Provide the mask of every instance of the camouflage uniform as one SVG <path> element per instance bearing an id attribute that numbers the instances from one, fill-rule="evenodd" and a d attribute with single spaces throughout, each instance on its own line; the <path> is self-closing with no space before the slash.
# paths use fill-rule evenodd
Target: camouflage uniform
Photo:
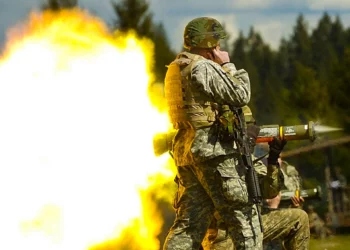
<path id="1" fill-rule="evenodd" d="M 301 209 L 291 208 L 285 208 L 271 209 L 264 206 L 262 216 L 262 220 L 264 231 L 263 235 L 264 249 L 273 250 L 283 250 L 280 239 L 283 239 L 284 245 L 284 249 L 291 250 L 308 249 L 309 247 L 310 232 L 307 213 Z M 235 248 L 232 241 L 227 235 L 226 230 L 220 229 L 215 229 L 219 227 L 213 223 L 208 231 L 202 245 L 204 250 L 234 250 Z M 266 171 L 261 163 L 256 169 L 260 176 L 260 178 L 264 175 Z"/>
<path id="2" fill-rule="evenodd" d="M 284 183 L 282 190 L 286 190 L 294 192 L 298 189 L 300 190 L 302 187 L 302 181 L 298 171 L 297 170 L 294 166 L 285 161 L 281 161 L 280 165 L 281 167 L 281 172 L 283 173 Z M 264 249 L 267 250 L 278 250 L 283 249 L 284 240 L 283 236 L 282 238 L 272 239 L 274 240 L 268 240 L 264 241 Z M 279 208 L 291 208 L 291 202 L 282 202 L 279 204 Z M 295 214 L 300 212 L 294 210 L 290 210 Z M 293 220 L 291 217 L 291 224 Z"/>
<path id="3" fill-rule="evenodd" d="M 269 209 L 263 209 L 262 219 L 264 230 L 263 237 L 264 245 L 264 249 L 277 250 L 283 250 L 282 246 L 279 244 L 272 244 L 275 240 L 284 239 L 284 249 L 291 250 L 309 249 L 309 240 L 310 236 L 308 224 L 308 216 L 304 210 L 293 208 Z M 213 230 L 209 231 L 207 236 L 203 244 L 203 250 L 234 250 L 233 242 L 227 235 L 226 230 L 220 229 L 216 232 Z M 209 241 L 211 237 L 213 241 Z"/>
<path id="4" fill-rule="evenodd" d="M 284 178 L 284 188 L 282 189 L 286 189 L 293 192 L 297 189 L 301 189 L 302 187 L 302 181 L 298 171 L 297 170 L 294 166 L 285 161 L 282 161 L 281 164 L 281 168 Z"/>
<path id="5" fill-rule="evenodd" d="M 185 119 L 181 121 L 182 114 L 169 114 L 175 128 L 179 130 L 173 141 L 173 157 L 178 168 L 177 181 L 179 185 L 177 196 L 174 201 L 174 207 L 176 211 L 176 219 L 168 234 L 163 247 L 164 250 L 199 249 L 206 232 L 213 218 L 214 210 L 218 211 L 227 226 L 229 236 L 235 240 L 237 249 L 262 249 L 262 236 L 255 204 L 249 203 L 245 178 L 246 170 L 239 155 L 234 141 L 223 142 L 218 139 L 215 123 L 210 119 L 210 106 L 221 105 L 231 105 L 237 107 L 242 107 L 250 101 L 250 84 L 248 75 L 245 70 L 236 70 L 234 63 L 227 63 L 222 67 L 218 64 L 203 57 L 186 52 L 179 54 L 174 62 L 169 66 L 165 82 L 165 93 L 176 87 L 166 82 L 176 79 L 176 75 L 167 76 L 174 63 L 180 65 L 183 91 L 190 95 L 194 104 L 184 105 L 180 103 L 185 97 L 178 97 L 170 92 L 167 99 L 170 112 L 179 112 L 178 109 L 186 109 L 186 115 L 193 119 L 190 123 Z M 223 37 L 222 30 L 218 28 L 218 23 L 215 19 L 207 18 L 201 18 L 191 21 L 185 30 L 185 46 L 191 45 L 203 48 L 216 47 L 218 40 Z M 198 31 L 205 30 L 204 35 L 194 35 Z M 208 124 L 205 126 L 198 126 L 200 122 Z M 207 117 L 207 122 L 202 118 Z"/>

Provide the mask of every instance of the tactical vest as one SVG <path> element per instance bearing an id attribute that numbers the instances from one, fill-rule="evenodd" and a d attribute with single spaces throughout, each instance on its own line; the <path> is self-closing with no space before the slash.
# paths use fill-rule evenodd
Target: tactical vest
<path id="1" fill-rule="evenodd" d="M 191 70 L 194 63 L 199 60 L 206 60 L 201 56 L 185 52 L 181 52 L 177 57 L 168 67 L 165 79 L 165 84 L 164 89 L 167 102 L 169 118 L 175 129 L 188 128 L 194 128 L 194 129 L 211 126 L 216 119 L 216 112 L 215 107 L 217 106 L 215 103 L 207 101 L 207 98 L 199 93 L 191 90 Z"/>

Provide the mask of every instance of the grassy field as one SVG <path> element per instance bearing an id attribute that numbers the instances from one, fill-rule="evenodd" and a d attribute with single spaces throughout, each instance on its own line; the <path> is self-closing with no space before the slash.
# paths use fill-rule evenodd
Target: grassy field
<path id="1" fill-rule="evenodd" d="M 336 236 L 332 236 L 325 239 L 319 240 L 321 239 L 311 239 L 310 244 L 310 250 L 349 250 L 350 248 L 350 235 L 338 235 Z"/>

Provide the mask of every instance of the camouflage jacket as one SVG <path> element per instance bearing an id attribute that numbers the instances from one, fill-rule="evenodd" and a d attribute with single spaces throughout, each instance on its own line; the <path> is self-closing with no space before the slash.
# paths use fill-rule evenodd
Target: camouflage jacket
<path id="1" fill-rule="evenodd" d="M 257 173 L 259 180 L 262 193 L 264 199 L 270 199 L 276 197 L 280 191 L 282 186 L 283 186 L 283 176 L 279 168 L 275 165 L 270 165 L 266 166 L 262 161 L 259 161 L 254 164 L 254 167 Z"/>
<path id="2" fill-rule="evenodd" d="M 282 161 L 281 168 L 284 178 L 284 187 L 282 187 L 282 189 L 286 189 L 293 192 L 297 189 L 301 189 L 301 183 L 302 181 L 298 171 L 297 170 L 294 166 L 285 161 Z"/>
<path id="3" fill-rule="evenodd" d="M 250 90 L 250 80 L 247 72 L 243 69 L 237 70 L 233 63 L 227 63 L 222 67 L 215 62 L 203 58 L 193 63 L 191 70 L 191 83 L 190 87 L 199 95 L 202 100 L 205 99 L 209 102 L 217 103 L 219 105 L 231 105 L 237 107 L 241 107 L 245 105 L 249 102 L 251 93 Z M 173 150 L 175 162 L 177 166 L 191 165 L 194 161 L 198 162 L 207 160 L 222 155 L 237 153 L 234 142 L 221 143 L 217 138 L 216 131 L 213 124 L 213 127 L 202 128 L 191 131 L 191 129 L 180 129 L 174 139 Z"/>

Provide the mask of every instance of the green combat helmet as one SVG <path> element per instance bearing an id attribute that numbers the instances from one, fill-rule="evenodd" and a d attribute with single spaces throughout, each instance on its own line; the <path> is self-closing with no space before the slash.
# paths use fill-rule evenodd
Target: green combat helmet
<path id="1" fill-rule="evenodd" d="M 212 48 L 218 45 L 220 39 L 226 38 L 226 34 L 222 26 L 216 19 L 208 17 L 200 17 L 193 20 L 189 22 L 185 28 L 184 33 L 184 48 L 189 49 L 192 47 L 203 48 Z"/>

